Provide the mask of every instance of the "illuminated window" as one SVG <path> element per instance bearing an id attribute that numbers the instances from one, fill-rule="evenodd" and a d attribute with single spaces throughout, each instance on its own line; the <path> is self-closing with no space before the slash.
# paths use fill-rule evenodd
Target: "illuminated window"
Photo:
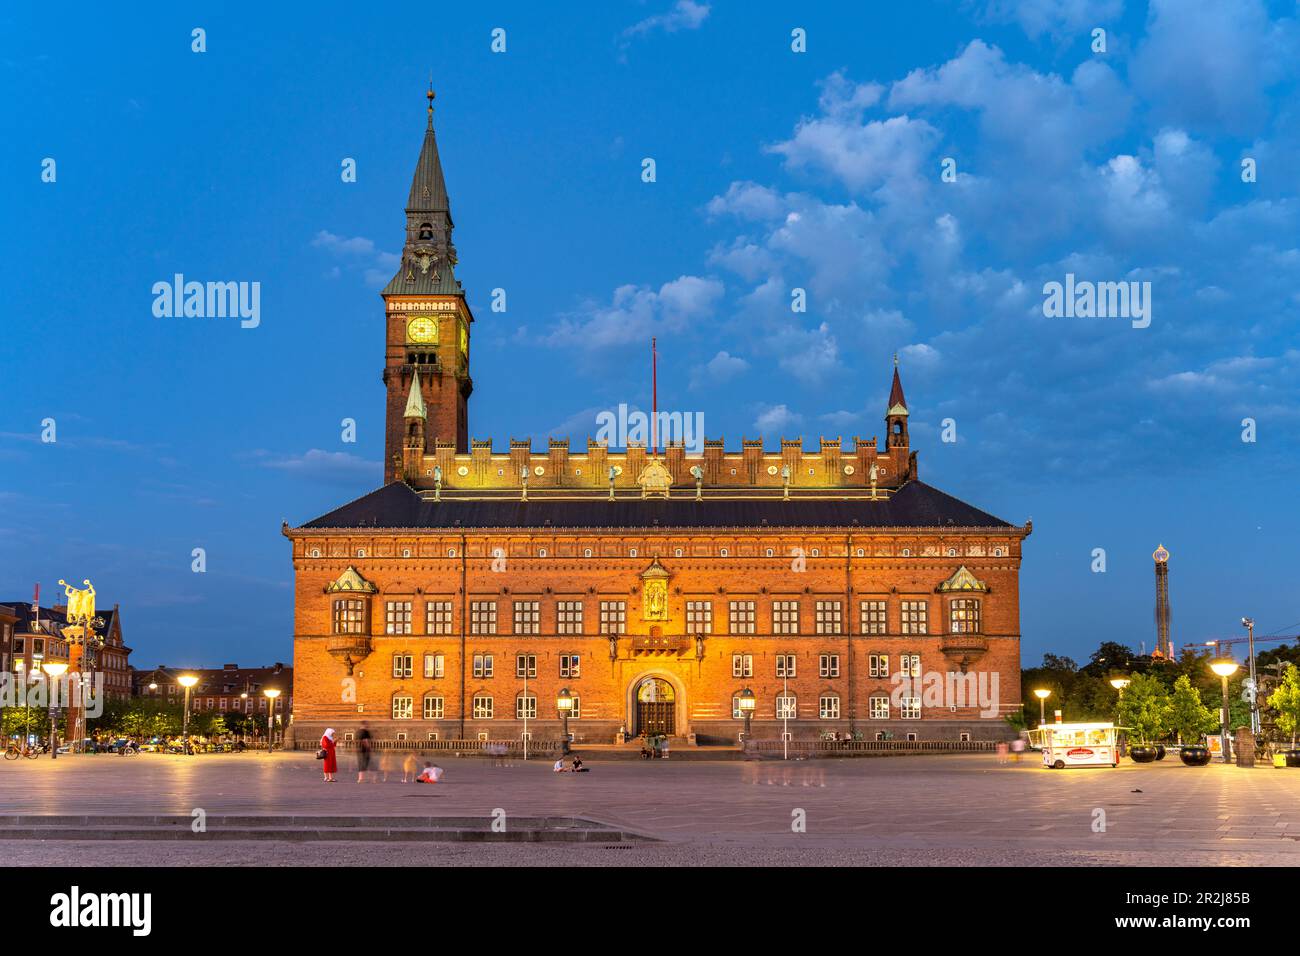
<path id="1" fill-rule="evenodd" d="M 921 677 L 921 658 L 919 654 L 911 653 L 912 654 L 905 653 L 900 656 L 900 675 L 904 677 L 913 678 L 917 678 Z"/>
<path id="2" fill-rule="evenodd" d="M 514 601 L 514 634 L 535 635 L 540 632 L 540 613 L 538 601 Z"/>
<path id="3" fill-rule="evenodd" d="M 412 634 L 412 601 L 387 601 L 385 605 L 385 633 L 390 635 L 397 634 Z"/>
<path id="4" fill-rule="evenodd" d="M 617 635 L 626 633 L 626 601 L 600 601 L 600 633 L 606 635 Z"/>
<path id="5" fill-rule="evenodd" d="M 980 600 L 973 598 L 953 599 L 950 606 L 950 634 L 972 634 L 979 633 L 981 629 L 980 612 Z"/>
<path id="6" fill-rule="evenodd" d="M 774 601 L 772 613 L 772 629 L 774 634 L 799 634 L 799 602 L 792 600 L 784 601 Z"/>
<path id="7" fill-rule="evenodd" d="M 921 715 L 921 698 L 918 696 L 905 696 L 900 699 L 900 716 L 904 719 L 920 719 Z"/>
<path id="8" fill-rule="evenodd" d="M 876 635 L 882 635 L 887 633 L 887 606 L 885 601 L 881 600 L 861 601 L 861 620 L 860 629 L 863 634 Z"/>
<path id="9" fill-rule="evenodd" d="M 928 633 L 928 606 L 926 601 L 901 601 L 901 633 L 907 635 L 923 635 Z"/>
<path id="10" fill-rule="evenodd" d="M 337 634 L 360 634 L 365 632 L 365 601 L 356 599 L 344 599 L 333 601 L 333 632 Z"/>
<path id="11" fill-rule="evenodd" d="M 729 634 L 754 634 L 756 626 L 755 601 L 731 601 L 729 605 Z"/>
<path id="12" fill-rule="evenodd" d="M 392 715 L 393 719 L 410 720 L 413 716 L 413 698 L 409 696 L 395 696 L 392 700 Z"/>
<path id="13" fill-rule="evenodd" d="M 471 634 L 495 634 L 497 626 L 497 606 L 495 601 L 472 601 L 471 606 Z"/>
<path id="14" fill-rule="evenodd" d="M 842 609 L 840 601 L 816 601 L 816 634 L 842 634 Z"/>
<path id="15" fill-rule="evenodd" d="M 581 634 L 583 630 L 583 605 L 581 601 L 559 601 L 557 607 L 557 634 Z"/>
<path id="16" fill-rule="evenodd" d="M 686 629 L 688 634 L 712 634 L 712 603 L 708 601 L 686 601 Z"/>
<path id="17" fill-rule="evenodd" d="M 775 659 L 776 661 L 776 677 L 781 678 L 796 678 L 796 654 L 777 654 Z"/>
<path id="18" fill-rule="evenodd" d="M 426 603 L 426 633 L 434 635 L 449 635 L 453 633 L 452 601 L 431 601 Z"/>
<path id="19" fill-rule="evenodd" d="M 890 707 L 889 698 L 884 695 L 874 695 L 869 700 L 869 715 L 871 719 L 889 719 L 890 715 Z"/>

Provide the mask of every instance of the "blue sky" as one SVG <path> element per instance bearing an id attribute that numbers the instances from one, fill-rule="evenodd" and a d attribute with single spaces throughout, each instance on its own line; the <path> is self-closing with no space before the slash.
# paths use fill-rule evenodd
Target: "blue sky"
<path id="1" fill-rule="evenodd" d="M 647 0 L 547 13 L 530 4 L 403 6 L 320 2 L 307 18 L 276 6 L 140 4 L 128 14 L 88 5 L 75 16 L 30 4 L 0 12 L 0 69 L 8 105 L 0 119 L 6 365 L 0 391 L 0 599 L 27 599 L 34 581 L 90 577 L 106 600 L 120 603 L 136 666 L 291 659 L 291 567 L 280 521 L 304 522 L 381 482 L 383 316 L 377 291 L 394 272 L 431 70 L 462 279 L 475 313 L 473 437 L 587 437 L 601 408 L 650 404 L 646 341 L 660 338 L 660 407 L 703 412 L 709 437 L 880 435 L 892 354 L 899 351 L 922 478 L 1013 522 L 1035 521 L 1021 577 L 1025 662 L 1048 650 L 1083 657 L 1102 640 L 1153 642 L 1151 550 L 1169 546 L 1176 642 L 1236 633 L 1239 615 L 1253 614 L 1261 630 L 1300 629 L 1295 587 L 1300 278 L 1298 14 L 1295 3 L 1097 0 L 793 5 Z M 193 279 L 261 282 L 261 322 L 153 317 L 151 286 L 179 272 Z M 1044 318 L 1042 286 L 1069 274 L 1093 281 L 1151 281 L 1152 325 L 1139 330 L 1122 318 Z M 190 572 L 193 548 L 207 550 L 207 573 Z M 807 289 L 807 312 L 790 311 L 793 288 Z M 496 287 L 507 290 L 507 313 L 487 307 Z M 342 443 L 340 421 L 357 420 L 357 442 Z M 806 29 L 807 53 L 791 52 L 792 29 Z M 957 442 L 939 441 L 943 418 L 956 420 Z M 206 53 L 191 52 L 192 28 L 206 29 Z M 657 182 L 641 182 L 642 158 L 655 158 Z M 357 182 L 341 182 L 340 162 L 356 159 Z M 57 442 L 41 442 L 43 419 L 56 420 Z M 489 49 L 495 27 L 506 30 L 506 53 Z M 1092 572 L 1094 548 L 1106 549 L 1106 573 Z M 44 158 L 56 160 L 56 182 L 41 182 Z M 1241 181 L 1244 157 L 1255 160 L 1257 181 Z M 1256 441 L 1242 442 L 1242 419 L 1255 419 Z M 1106 30 L 1106 52 L 1092 51 L 1095 27 Z"/>

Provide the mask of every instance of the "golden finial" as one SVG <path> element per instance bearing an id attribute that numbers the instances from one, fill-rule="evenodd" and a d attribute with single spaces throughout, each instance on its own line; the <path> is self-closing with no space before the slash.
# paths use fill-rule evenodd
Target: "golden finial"
<path id="1" fill-rule="evenodd" d="M 435 95 L 432 85 L 432 77 L 430 77 L 429 88 L 427 94 L 428 105 L 427 109 L 428 115 L 428 128 L 432 130 L 433 106 L 433 102 Z"/>

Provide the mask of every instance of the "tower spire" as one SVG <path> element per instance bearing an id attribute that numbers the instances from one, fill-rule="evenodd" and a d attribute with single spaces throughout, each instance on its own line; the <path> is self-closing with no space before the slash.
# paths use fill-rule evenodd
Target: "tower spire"
<path id="1" fill-rule="evenodd" d="M 433 126 L 433 103 L 435 96 L 432 83 L 432 74 L 430 75 L 429 88 L 427 93 L 428 107 L 427 105 L 428 121 L 427 130 L 432 132 Z"/>
<path id="2" fill-rule="evenodd" d="M 421 390 L 418 369 L 413 374 L 404 415 L 405 419 L 416 419 L 425 420 L 427 416 L 427 410 Z"/>

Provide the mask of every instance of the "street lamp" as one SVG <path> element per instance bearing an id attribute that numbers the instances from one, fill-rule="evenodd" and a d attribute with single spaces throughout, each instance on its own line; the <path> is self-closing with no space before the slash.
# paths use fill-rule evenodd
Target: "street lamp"
<path id="1" fill-rule="evenodd" d="M 1233 659 L 1220 657 L 1210 661 L 1210 669 L 1221 678 L 1222 688 L 1221 724 L 1222 728 L 1222 755 L 1224 764 L 1230 762 L 1229 753 L 1230 748 L 1229 737 L 1229 725 L 1230 721 L 1228 691 L 1228 679 L 1238 670 L 1239 666 Z"/>
<path id="2" fill-rule="evenodd" d="M 1248 617 L 1241 617 L 1241 624 L 1248 629 L 1248 654 L 1249 676 L 1251 684 L 1251 694 L 1250 698 L 1251 712 L 1251 729 L 1253 734 L 1259 734 L 1261 727 L 1258 705 L 1258 686 L 1256 678 L 1256 667 L 1253 634 L 1254 620 Z"/>
<path id="3" fill-rule="evenodd" d="M 278 688 L 266 688 L 263 692 L 268 700 L 268 755 L 273 751 L 274 735 L 273 729 L 274 725 L 276 700 L 280 696 L 281 692 Z"/>
<path id="4" fill-rule="evenodd" d="M 562 753 L 567 755 L 570 751 L 569 740 L 568 720 L 573 708 L 573 696 L 566 686 L 560 690 L 557 697 L 557 707 L 563 720 L 562 736 Z"/>
<path id="5" fill-rule="evenodd" d="M 742 690 L 739 699 L 739 706 L 744 719 L 744 729 L 743 738 L 747 746 L 751 733 L 751 718 L 756 706 L 756 699 L 752 690 L 747 687 Z"/>
<path id="6" fill-rule="evenodd" d="M 56 759 L 58 747 L 57 740 L 57 698 L 58 692 L 54 684 L 54 679 L 61 677 L 68 669 L 68 663 L 45 661 L 41 666 L 46 675 L 49 692 L 51 759 Z"/>
<path id="7" fill-rule="evenodd" d="M 190 690 L 198 683 L 199 677 L 192 675 L 183 675 L 178 677 L 178 681 L 183 687 L 185 691 L 183 717 L 183 749 L 186 754 L 191 754 L 188 732 L 188 728 L 190 709 Z"/>
<path id="8" fill-rule="evenodd" d="M 251 718 L 247 704 L 245 702 L 241 709 L 243 710 L 243 716 L 240 723 L 241 729 L 241 744 L 247 736 L 247 726 Z M 246 691 L 240 693 L 240 700 L 246 702 L 249 697 L 248 692 Z"/>
<path id="9" fill-rule="evenodd" d="M 1040 727 L 1045 725 L 1045 701 L 1051 694 L 1050 689 L 1040 688 L 1033 691 L 1034 695 L 1040 700 Z"/>

